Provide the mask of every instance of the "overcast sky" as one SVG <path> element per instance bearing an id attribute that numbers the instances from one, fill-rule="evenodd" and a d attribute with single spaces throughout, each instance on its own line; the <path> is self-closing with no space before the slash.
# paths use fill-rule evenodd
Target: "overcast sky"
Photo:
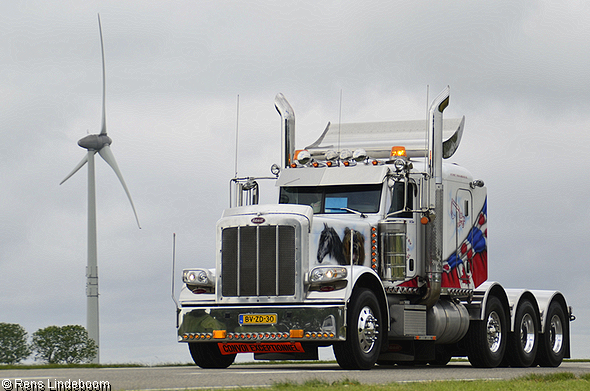
<path id="1" fill-rule="evenodd" d="M 510 287 L 557 289 L 564 293 L 578 319 L 572 323 L 572 353 L 575 358 L 590 358 L 590 309 L 587 301 L 590 264 L 588 252 L 590 123 L 588 111 L 590 84 L 590 2 L 571 0 L 558 6 L 552 1 L 437 2 L 395 1 L 141 1 L 42 1 L 2 2 L 0 17 L 0 322 L 19 323 L 30 333 L 49 325 L 85 324 L 87 171 L 85 167 L 60 187 L 60 183 L 86 153 L 76 142 L 87 134 L 100 132 L 102 81 L 97 12 L 101 15 L 106 58 L 107 128 L 115 156 L 132 195 L 143 228 L 138 230 L 129 202 L 113 171 L 96 155 L 101 347 L 101 362 L 171 363 L 191 361 L 186 345 L 176 343 L 175 310 L 171 295 L 172 237 L 177 234 L 177 293 L 181 268 L 214 265 L 216 221 L 228 203 L 228 181 L 234 174 L 236 126 L 239 122 L 239 175 L 268 175 L 271 164 L 280 161 L 280 118 L 274 107 L 275 94 L 283 92 L 296 114 L 296 147 L 301 148 L 314 142 L 329 121 L 350 122 L 425 119 L 428 88 L 431 99 L 449 84 L 452 94 L 446 118 L 466 116 L 464 138 L 452 161 L 464 166 L 488 185 L 490 278 Z M 272 186 L 264 188 L 263 201 L 274 202 L 277 194 Z M 239 94 L 239 121 L 235 113 Z"/>

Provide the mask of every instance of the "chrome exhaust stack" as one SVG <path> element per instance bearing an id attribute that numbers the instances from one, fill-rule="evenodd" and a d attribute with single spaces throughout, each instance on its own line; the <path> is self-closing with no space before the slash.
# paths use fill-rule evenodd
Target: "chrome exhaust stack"
<path id="1" fill-rule="evenodd" d="M 279 93 L 275 98 L 275 106 L 281 117 L 281 138 L 282 142 L 281 147 L 281 163 L 283 167 L 289 167 L 294 157 L 295 147 L 295 116 L 292 108 L 282 93 Z"/>
<path id="2" fill-rule="evenodd" d="M 428 212 L 429 221 L 426 227 L 426 263 L 425 267 L 427 282 L 427 290 L 420 302 L 429 308 L 433 307 L 437 302 L 441 294 L 442 264 L 443 224 L 443 188 L 442 177 L 443 139 L 442 135 L 443 125 L 442 113 L 448 105 L 450 96 L 450 88 L 446 87 L 439 95 L 430 106 L 428 132 L 428 184 L 427 188 Z"/>

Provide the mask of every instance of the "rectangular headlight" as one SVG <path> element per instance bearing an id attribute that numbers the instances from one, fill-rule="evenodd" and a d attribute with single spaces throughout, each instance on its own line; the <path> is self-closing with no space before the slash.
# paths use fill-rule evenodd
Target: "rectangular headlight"
<path id="1" fill-rule="evenodd" d="M 347 278 L 347 270 L 345 267 L 337 266 L 320 266 L 322 267 L 317 267 L 311 270 L 309 274 L 309 280 L 310 284 L 318 284 L 327 283 L 340 280 L 343 280 Z"/>

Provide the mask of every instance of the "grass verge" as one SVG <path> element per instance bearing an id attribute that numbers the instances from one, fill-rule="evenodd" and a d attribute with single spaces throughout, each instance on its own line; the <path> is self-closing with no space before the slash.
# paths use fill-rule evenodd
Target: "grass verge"
<path id="1" fill-rule="evenodd" d="M 270 390 L 283 391 L 321 391 L 328 388 L 332 390 L 361 391 L 481 391 L 503 390 L 510 391 L 545 391 L 570 390 L 574 391 L 590 389 L 590 374 L 578 376 L 572 373 L 563 372 L 545 375 L 531 375 L 511 380 L 489 380 L 455 381 L 409 382 L 388 384 L 384 385 L 362 384 L 354 380 L 346 380 L 330 383 L 320 380 L 313 380 L 300 384 L 288 382 L 275 384 Z"/>

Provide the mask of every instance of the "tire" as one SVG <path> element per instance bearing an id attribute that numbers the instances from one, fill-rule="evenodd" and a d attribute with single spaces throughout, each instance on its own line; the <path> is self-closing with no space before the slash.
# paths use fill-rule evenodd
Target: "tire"
<path id="1" fill-rule="evenodd" d="M 514 367 L 528 367 L 532 365 L 536 356 L 539 343 L 539 321 L 535 310 L 531 302 L 527 300 L 522 302 L 517 308 L 514 326 L 514 332 L 510 334 L 507 349 L 508 353 L 506 358 L 509 364 Z"/>
<path id="2" fill-rule="evenodd" d="M 567 327 L 566 318 L 562 307 L 559 303 L 553 302 L 550 306 L 547 314 L 546 321 L 545 331 L 541 336 L 539 343 L 539 348 L 537 361 L 540 366 L 547 367 L 558 367 L 561 363 L 565 355 L 566 347 L 569 346 L 569 335 L 567 331 Z"/>
<path id="3" fill-rule="evenodd" d="M 469 360 L 472 366 L 484 368 L 495 368 L 501 364 L 506 350 L 508 325 L 506 319 L 506 312 L 500 300 L 494 296 L 489 296 L 487 303 L 483 321 L 472 321 L 466 338 L 468 355 Z"/>
<path id="4" fill-rule="evenodd" d="M 221 369 L 229 367 L 235 361 L 236 354 L 226 355 L 222 355 L 216 343 L 189 343 L 189 350 L 196 365 L 202 368 L 211 369 Z"/>
<path id="5" fill-rule="evenodd" d="M 375 365 L 380 353 L 382 342 L 382 335 L 381 331 L 382 319 L 379 304 L 375 295 L 372 291 L 363 288 L 354 294 L 348 311 L 346 335 L 346 341 L 337 343 L 333 345 L 334 354 L 339 365 L 342 369 L 360 369 L 365 370 L 370 369 Z"/>

